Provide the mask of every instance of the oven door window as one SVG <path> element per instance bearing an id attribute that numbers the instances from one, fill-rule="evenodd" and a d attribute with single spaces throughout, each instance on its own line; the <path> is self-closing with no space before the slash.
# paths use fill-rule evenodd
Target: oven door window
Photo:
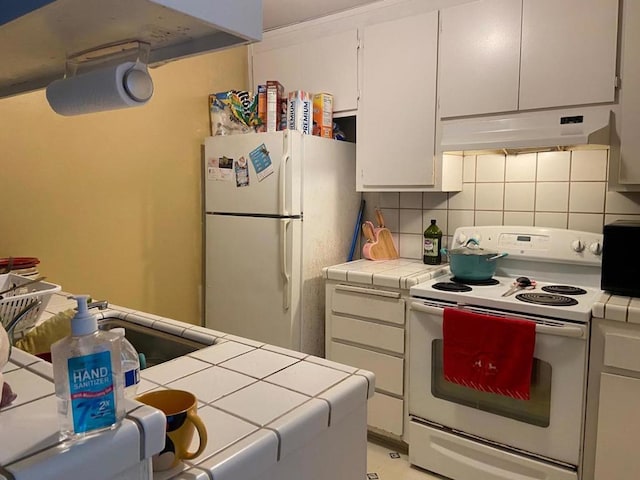
<path id="1" fill-rule="evenodd" d="M 532 372 L 529 400 L 520 400 L 497 394 L 484 392 L 446 381 L 444 377 L 443 360 L 443 339 L 435 339 L 432 344 L 432 380 L 431 391 L 433 396 L 445 400 L 530 424 L 542 427 L 548 427 L 550 423 L 550 408 L 552 368 L 550 364 L 534 357 Z"/>

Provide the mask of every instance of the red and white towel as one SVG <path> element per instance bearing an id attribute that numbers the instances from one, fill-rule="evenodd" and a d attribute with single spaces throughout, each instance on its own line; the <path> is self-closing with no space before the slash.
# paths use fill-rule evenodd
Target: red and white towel
<path id="1" fill-rule="evenodd" d="M 530 399 L 530 386 L 535 344 L 535 322 L 521 319 L 507 318 L 475 313 L 458 308 L 445 308 L 443 327 L 444 359 L 444 374 L 445 380 L 481 391 L 499 394 L 523 400 Z"/>

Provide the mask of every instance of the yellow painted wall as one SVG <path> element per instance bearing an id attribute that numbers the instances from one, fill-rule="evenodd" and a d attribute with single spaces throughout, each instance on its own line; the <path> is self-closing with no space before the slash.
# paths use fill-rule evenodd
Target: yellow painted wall
<path id="1" fill-rule="evenodd" d="M 41 260 L 39 271 L 68 292 L 89 294 L 116 304 L 196 324 L 200 323 L 202 315 L 202 276 L 201 147 L 203 137 L 209 135 L 208 94 L 233 88 L 246 90 L 248 83 L 246 46 L 176 61 L 151 70 L 155 91 L 149 103 L 142 107 L 70 117 L 57 116 L 49 107 L 43 90 L 0 100 L 0 256 L 35 256 Z"/>

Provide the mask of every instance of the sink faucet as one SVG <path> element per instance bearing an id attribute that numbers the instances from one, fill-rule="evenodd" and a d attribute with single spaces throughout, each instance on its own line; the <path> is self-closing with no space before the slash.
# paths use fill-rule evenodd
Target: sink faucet
<path id="1" fill-rule="evenodd" d="M 93 308 L 97 308 L 100 310 L 104 310 L 108 308 L 109 304 L 107 300 L 102 300 L 98 301 L 89 302 L 86 306 L 90 309 Z"/>
<path id="2" fill-rule="evenodd" d="M 87 306 L 88 309 L 94 308 L 98 308 L 99 310 L 103 310 L 108 309 L 109 305 L 108 301 L 106 300 L 100 300 L 98 301 L 93 301 L 88 303 Z M 67 297 L 67 299 L 75 299 L 76 297 L 72 295 Z"/>

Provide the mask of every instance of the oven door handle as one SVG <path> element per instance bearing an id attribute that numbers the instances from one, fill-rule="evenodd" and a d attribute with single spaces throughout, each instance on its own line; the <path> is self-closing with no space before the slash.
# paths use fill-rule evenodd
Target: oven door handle
<path id="1" fill-rule="evenodd" d="M 536 324 L 536 334 L 543 334 L 576 338 L 586 338 L 586 327 L 565 325 L 560 326 L 556 326 L 541 324 Z M 412 310 L 433 315 L 435 316 L 438 323 L 442 323 L 443 313 L 443 308 L 434 307 L 417 302 L 412 302 L 411 305 Z"/>
<path id="2" fill-rule="evenodd" d="M 434 307 L 417 302 L 411 302 L 411 310 L 413 310 L 442 317 L 443 312 L 443 308 Z"/>

